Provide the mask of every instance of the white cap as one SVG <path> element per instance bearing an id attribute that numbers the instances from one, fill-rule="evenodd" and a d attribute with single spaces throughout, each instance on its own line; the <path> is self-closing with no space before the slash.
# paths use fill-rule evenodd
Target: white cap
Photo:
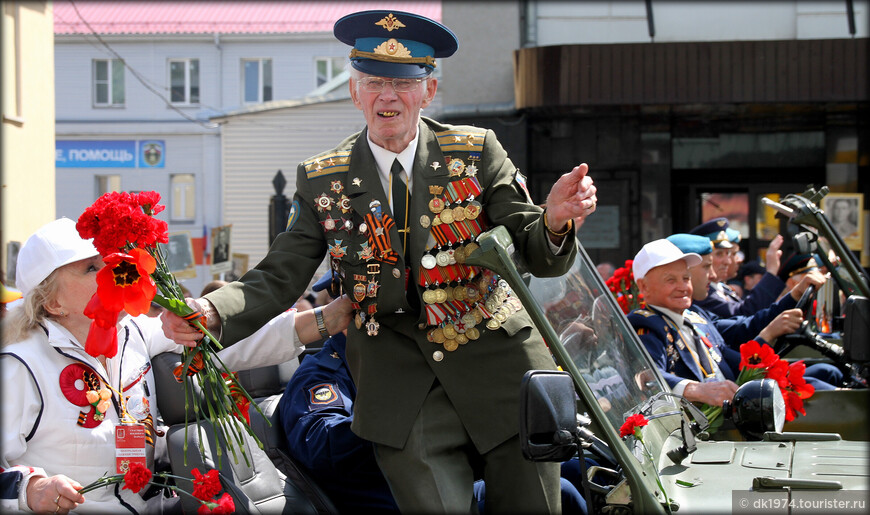
<path id="1" fill-rule="evenodd" d="M 636 280 L 644 278 L 647 273 L 653 268 L 671 263 L 683 259 L 689 268 L 690 267 L 700 264 L 702 260 L 700 256 L 696 253 L 683 253 L 677 246 L 667 239 L 659 239 L 648 243 L 641 249 L 635 257 L 632 266 L 633 275 Z"/>
<path id="2" fill-rule="evenodd" d="M 91 241 L 82 239 L 77 231 L 75 222 L 67 218 L 62 218 L 44 225 L 26 240 L 19 253 L 16 270 L 16 286 L 25 296 L 43 281 L 55 270 L 67 264 L 89 258 L 99 254 Z"/>

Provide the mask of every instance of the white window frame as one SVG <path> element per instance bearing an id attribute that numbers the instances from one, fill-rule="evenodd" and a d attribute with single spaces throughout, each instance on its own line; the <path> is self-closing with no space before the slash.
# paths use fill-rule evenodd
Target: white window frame
<path id="1" fill-rule="evenodd" d="M 169 58 L 167 65 L 167 71 L 169 88 L 169 99 L 171 104 L 176 105 L 196 105 L 200 104 L 202 96 L 201 81 L 199 62 L 199 58 Z M 172 101 L 172 63 L 183 63 L 184 67 L 184 99 L 180 101 Z M 197 80 L 199 89 L 199 98 L 195 101 L 191 101 L 191 63 L 197 62 Z"/>
<path id="2" fill-rule="evenodd" d="M 95 176 L 95 199 L 100 197 L 104 194 L 110 192 L 121 192 L 121 175 L 115 174 L 99 174 Z"/>
<path id="3" fill-rule="evenodd" d="M 169 210 L 170 221 L 175 222 L 191 222 L 195 221 L 196 215 L 196 176 L 192 173 L 174 173 L 170 175 L 170 193 Z"/>
<path id="4" fill-rule="evenodd" d="M 126 99 L 125 83 L 125 72 L 123 62 L 119 59 L 93 59 L 92 64 L 92 71 L 93 89 L 92 87 L 93 99 L 93 107 L 124 107 Z M 97 69 L 98 63 L 106 63 L 107 69 L 107 78 L 105 82 L 107 86 L 107 102 L 100 102 L 97 96 L 97 86 L 103 82 L 97 78 Z M 115 67 L 121 67 L 120 88 L 121 88 L 123 97 L 120 103 L 113 102 L 115 89 L 118 85 L 114 81 L 115 73 Z"/>
<path id="5" fill-rule="evenodd" d="M 316 88 L 327 82 L 328 82 L 334 78 L 344 70 L 346 66 L 346 57 L 332 57 L 316 57 L 315 60 L 314 87 Z M 320 77 L 318 67 L 320 62 L 327 62 L 327 76 L 323 82 L 320 82 Z M 336 64 L 337 68 L 333 69 Z"/>
<path id="6" fill-rule="evenodd" d="M 273 60 L 270 58 L 241 58 L 241 100 L 243 104 L 248 104 L 261 103 L 267 101 L 274 100 L 274 71 Z M 257 100 L 247 100 L 246 95 L 247 85 L 246 64 L 256 62 L 258 67 L 257 90 Z M 265 99 L 264 65 L 268 60 L 271 70 L 271 74 L 269 87 L 271 90 L 270 94 L 271 98 Z"/>

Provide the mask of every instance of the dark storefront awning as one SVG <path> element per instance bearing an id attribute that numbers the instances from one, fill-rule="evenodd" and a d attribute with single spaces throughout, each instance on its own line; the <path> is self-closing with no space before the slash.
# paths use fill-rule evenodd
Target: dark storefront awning
<path id="1" fill-rule="evenodd" d="M 515 51 L 515 95 L 517 109 L 635 105 L 746 103 L 860 102 L 870 101 L 868 83 L 868 49 L 870 38 L 855 39 L 617 44 L 572 45 L 526 48 Z"/>

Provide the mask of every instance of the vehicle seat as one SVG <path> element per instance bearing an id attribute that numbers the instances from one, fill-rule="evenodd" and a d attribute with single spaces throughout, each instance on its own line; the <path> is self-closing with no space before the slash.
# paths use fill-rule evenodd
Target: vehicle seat
<path id="1" fill-rule="evenodd" d="M 287 443 L 278 412 L 279 401 L 293 373 L 299 365 L 299 360 L 295 360 L 272 367 L 264 367 L 238 373 L 239 382 L 246 389 L 262 411 L 262 415 L 254 409 L 249 410 L 252 431 L 257 435 L 263 445 L 263 449 L 278 470 L 284 474 L 307 495 L 321 513 L 337 513 L 337 509 L 327 495 L 301 467 L 295 460 L 286 453 Z"/>
<path id="2" fill-rule="evenodd" d="M 242 443 L 234 442 L 235 449 L 244 448 L 249 463 L 239 454 L 237 464 L 223 441 L 220 442 L 221 464 L 218 468 L 216 434 L 210 422 L 202 419 L 198 425 L 193 420 L 185 427 L 184 384 L 176 382 L 172 370 L 182 361 L 179 354 L 165 353 L 151 358 L 155 377 L 159 410 L 164 422 L 169 428 L 167 432 L 167 445 L 173 474 L 192 478 L 192 469 L 197 468 L 203 473 L 210 469 L 219 469 L 225 490 L 233 497 L 237 513 L 265 514 L 282 513 L 338 513 L 332 503 L 312 481 L 294 469 L 292 474 L 287 474 L 278 469 L 271 454 L 259 448 L 253 438 L 243 431 L 241 435 Z M 280 456 L 278 447 L 283 437 L 277 417 L 270 428 L 253 408 L 251 412 L 252 428 L 271 453 Z M 260 372 L 261 368 L 247 375 L 259 382 L 268 376 L 280 382 L 281 370 L 277 366 L 272 370 Z M 195 500 L 183 495 L 182 506 L 186 513 L 195 513 L 200 504 Z M 276 405 L 280 394 L 261 398 L 262 402 Z M 192 493 L 192 483 L 179 480 L 180 488 Z M 276 385 L 259 388 L 253 384 L 252 390 L 262 393 Z M 183 448 L 186 439 L 188 448 L 186 463 Z M 203 445 L 205 459 L 199 452 L 200 440 Z M 199 388 L 194 388 L 194 394 L 201 395 Z"/>

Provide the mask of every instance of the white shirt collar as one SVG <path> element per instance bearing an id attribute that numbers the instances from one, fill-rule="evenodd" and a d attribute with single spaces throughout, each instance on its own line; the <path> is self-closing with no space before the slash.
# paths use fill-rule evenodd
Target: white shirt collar
<path id="1" fill-rule="evenodd" d="M 392 165 L 394 160 L 398 159 L 408 176 L 409 188 L 413 179 L 412 171 L 414 159 L 419 139 L 420 131 L 418 126 L 416 134 L 414 138 L 403 151 L 397 154 L 381 147 L 372 141 L 367 131 L 367 141 L 377 164 L 382 183 L 388 184 Z"/>
<path id="2" fill-rule="evenodd" d="M 657 310 L 667 317 L 681 328 L 683 325 L 684 319 L 684 315 L 685 311 L 682 313 L 678 313 L 672 310 L 663 307 L 649 304 L 649 306 Z"/>

